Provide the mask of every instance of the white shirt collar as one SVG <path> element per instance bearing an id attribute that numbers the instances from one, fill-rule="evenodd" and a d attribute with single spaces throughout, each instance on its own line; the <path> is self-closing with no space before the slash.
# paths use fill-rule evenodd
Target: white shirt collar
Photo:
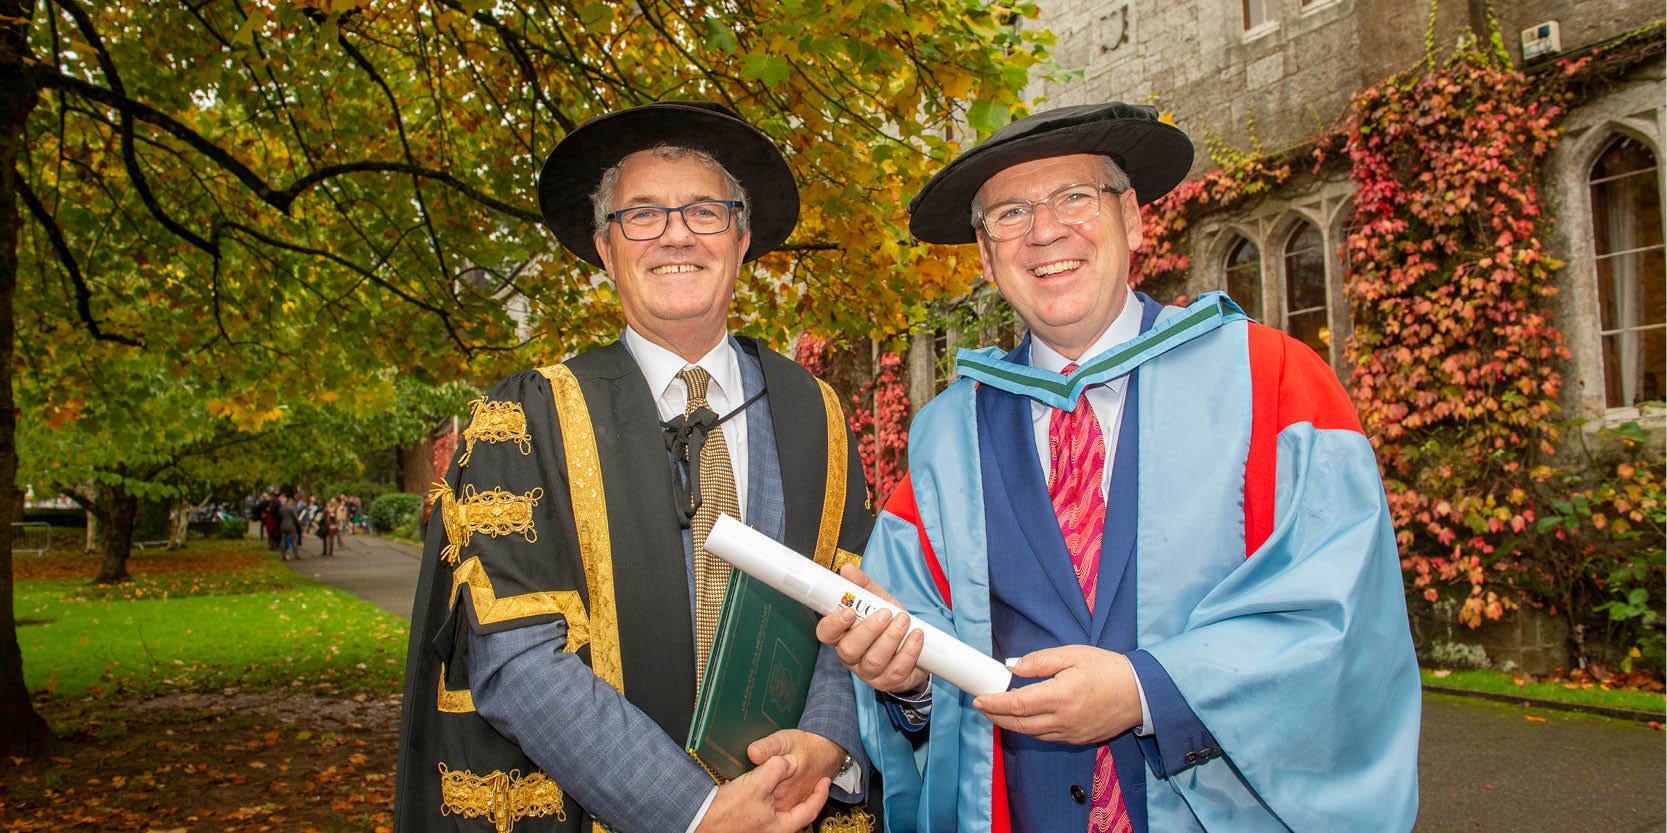
<path id="1" fill-rule="evenodd" d="M 1142 305 L 1132 291 L 1126 293 L 1123 308 L 1115 319 L 1077 360 L 1068 359 L 1032 335 L 1029 360 L 1030 366 L 1056 373 L 1073 361 L 1082 362 L 1140 335 Z"/>
<path id="2" fill-rule="evenodd" d="M 677 374 L 690 365 L 682 357 L 651 341 L 627 325 L 622 336 L 625 346 L 641 370 L 657 402 L 661 404 L 662 419 L 681 414 L 686 397 Z M 706 370 L 711 376 L 707 400 L 720 417 L 740 404 L 742 387 L 738 359 L 727 334 L 714 348 L 693 364 Z M 667 397 L 674 383 L 678 388 L 676 397 Z M 673 410 L 671 414 L 665 414 L 668 406 Z"/>

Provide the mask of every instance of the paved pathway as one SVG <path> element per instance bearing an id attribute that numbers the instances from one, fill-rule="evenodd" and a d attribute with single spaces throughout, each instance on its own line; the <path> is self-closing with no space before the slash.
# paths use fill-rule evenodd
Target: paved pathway
<path id="1" fill-rule="evenodd" d="M 1667 749 L 1662 732 L 1640 724 L 1444 695 L 1425 697 L 1419 771 L 1421 807 L 1415 833 L 1667 833 L 1664 787 L 1667 783 Z M 318 558 L 318 540 L 309 537 L 303 560 L 287 562 L 295 570 L 353 593 L 404 619 L 410 617 L 421 551 L 416 544 L 366 535 L 346 536 L 337 556 Z"/>
<path id="2" fill-rule="evenodd" d="M 384 610 L 408 620 L 412 613 L 421 549 L 419 545 L 405 541 L 362 533 L 351 535 L 344 535 L 335 555 L 327 558 L 321 556 L 321 544 L 316 536 L 306 536 L 300 559 L 284 562 L 299 573 L 350 592 L 375 604 Z"/>
<path id="3" fill-rule="evenodd" d="M 1420 751 L 1420 811 L 1415 833 L 1520 833 L 1661 833 L 1667 830 L 1664 789 L 1667 784 L 1667 753 L 1663 733 L 1644 724 L 1431 693 L 1425 696 Z"/>

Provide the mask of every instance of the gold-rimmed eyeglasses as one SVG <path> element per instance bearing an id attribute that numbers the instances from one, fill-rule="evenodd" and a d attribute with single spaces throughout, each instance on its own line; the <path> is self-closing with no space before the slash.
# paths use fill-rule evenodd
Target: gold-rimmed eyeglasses
<path id="1" fill-rule="evenodd" d="M 979 212 L 976 221 L 988 238 L 994 241 L 1010 240 L 1027 234 L 1033 227 L 1037 208 L 1044 204 L 1049 206 L 1058 222 L 1069 225 L 1081 224 L 1101 214 L 1101 192 L 1117 194 L 1120 190 L 1098 183 L 1078 183 L 1061 187 L 1039 201 L 1016 199 L 999 202 Z"/>

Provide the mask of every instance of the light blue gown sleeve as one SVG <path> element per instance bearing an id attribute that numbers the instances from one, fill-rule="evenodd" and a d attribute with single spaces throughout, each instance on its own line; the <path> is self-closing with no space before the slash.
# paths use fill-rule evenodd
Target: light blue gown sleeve
<path id="1" fill-rule="evenodd" d="M 1193 767 L 1167 780 L 1207 831 L 1278 830 L 1376 833 L 1411 830 L 1417 807 L 1416 761 L 1420 710 L 1420 684 L 1406 616 L 1401 574 L 1389 512 L 1369 440 L 1360 433 L 1297 423 L 1279 433 L 1274 528 L 1265 543 L 1204 595 L 1178 633 L 1143 647 L 1158 662 L 1219 744 L 1229 765 Z"/>

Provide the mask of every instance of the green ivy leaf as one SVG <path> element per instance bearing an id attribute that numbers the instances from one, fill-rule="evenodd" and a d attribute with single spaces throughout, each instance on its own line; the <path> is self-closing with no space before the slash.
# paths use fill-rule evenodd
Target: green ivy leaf
<path id="1" fill-rule="evenodd" d="M 761 80 L 772 86 L 784 83 L 791 74 L 791 65 L 781 56 L 756 52 L 743 55 L 741 74 L 743 78 Z"/>
<path id="2" fill-rule="evenodd" d="M 1008 117 L 1010 112 L 1009 107 L 997 103 L 989 99 L 979 99 L 968 110 L 967 115 L 968 123 L 981 135 L 991 133 L 1004 126 L 1009 121 Z"/>
<path id="3" fill-rule="evenodd" d="M 708 16 L 705 20 L 707 34 L 704 43 L 707 48 L 728 55 L 734 55 L 739 47 L 738 42 L 731 28 L 720 18 L 713 16 Z"/>

